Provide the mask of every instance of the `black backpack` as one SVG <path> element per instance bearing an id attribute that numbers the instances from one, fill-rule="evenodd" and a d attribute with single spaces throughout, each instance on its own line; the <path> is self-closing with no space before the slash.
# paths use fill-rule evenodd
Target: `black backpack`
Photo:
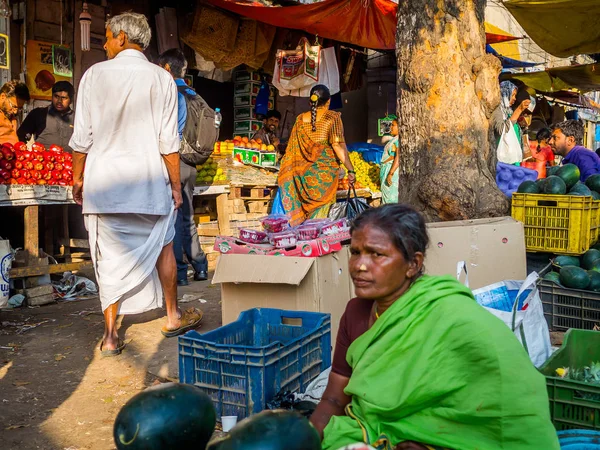
<path id="1" fill-rule="evenodd" d="M 187 117 L 179 152 L 181 160 L 187 164 L 192 166 L 201 165 L 209 158 L 213 151 L 219 135 L 219 128 L 215 127 L 215 111 L 209 107 L 209 106 L 199 94 L 191 95 L 186 91 L 191 88 L 185 86 L 178 86 L 178 90 L 185 98 L 187 109 Z"/>

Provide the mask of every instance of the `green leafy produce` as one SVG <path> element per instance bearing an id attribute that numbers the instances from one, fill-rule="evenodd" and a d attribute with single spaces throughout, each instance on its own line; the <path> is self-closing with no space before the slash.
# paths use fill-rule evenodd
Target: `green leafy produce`
<path id="1" fill-rule="evenodd" d="M 191 450 L 204 449 L 214 431 L 216 420 L 216 414 L 211 399 L 196 386 L 174 383 L 168 383 L 149 388 L 131 398 L 123 407 L 118 414 L 114 424 L 113 436 L 118 450 Z"/>
<path id="2" fill-rule="evenodd" d="M 590 278 L 586 270 L 579 267 L 573 266 L 564 266 L 560 271 L 560 280 L 561 284 L 567 287 L 575 289 L 587 289 L 590 283 Z"/>
<path id="3" fill-rule="evenodd" d="M 594 249 L 590 249 L 582 256 L 581 261 L 581 267 L 588 270 L 592 268 L 592 264 L 597 260 L 600 259 L 600 250 Z"/>
<path id="4" fill-rule="evenodd" d="M 537 184 L 536 181 L 527 180 L 527 181 L 522 182 L 519 186 L 517 190 L 518 193 L 526 193 L 535 194 L 539 193 L 539 189 Z"/>
<path id="5" fill-rule="evenodd" d="M 559 176 L 555 176 L 548 177 L 543 185 L 543 193 L 546 194 L 564 195 L 567 191 L 567 187 L 564 181 Z"/>
<path id="6" fill-rule="evenodd" d="M 578 167 L 574 164 L 567 164 L 562 166 L 557 170 L 556 175 L 562 179 L 565 183 L 568 190 L 570 190 L 580 179 L 580 171 Z"/>

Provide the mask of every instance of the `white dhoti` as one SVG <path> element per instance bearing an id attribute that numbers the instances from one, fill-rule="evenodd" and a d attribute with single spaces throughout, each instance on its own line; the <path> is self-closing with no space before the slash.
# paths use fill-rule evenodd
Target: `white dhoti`
<path id="1" fill-rule="evenodd" d="M 85 222 L 89 235 L 90 249 L 99 288 L 99 294 L 103 311 L 113 304 L 119 302 L 119 314 L 136 314 L 148 311 L 162 306 L 162 290 L 156 267 L 157 260 L 164 246 L 170 243 L 175 235 L 175 214 L 173 208 L 170 214 L 161 216 L 140 214 L 85 214 Z"/>

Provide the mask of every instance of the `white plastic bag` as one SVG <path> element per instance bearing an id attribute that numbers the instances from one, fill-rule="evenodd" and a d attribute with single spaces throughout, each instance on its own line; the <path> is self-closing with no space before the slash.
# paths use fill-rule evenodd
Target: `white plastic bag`
<path id="1" fill-rule="evenodd" d="M 10 245 L 9 240 L 2 240 L 0 237 L 0 308 L 3 308 L 7 306 L 9 298 L 10 283 L 9 272 L 11 268 L 13 256 Z"/>
<path id="2" fill-rule="evenodd" d="M 548 326 L 544 316 L 543 307 L 537 287 L 537 282 L 539 275 L 534 271 L 523 281 L 507 280 L 472 291 L 478 303 L 504 322 L 514 333 L 529 355 L 531 360 L 536 367 L 540 367 L 550 356 L 552 352 Z M 523 295 L 529 290 L 527 297 L 523 300 Z M 518 308 L 522 300 L 522 305 L 520 309 Z"/>
<path id="3" fill-rule="evenodd" d="M 290 86 L 278 80 L 276 76 L 273 79 L 273 84 L 278 90 L 280 96 L 309 97 L 311 88 L 317 84 L 322 84 L 328 87 L 332 95 L 340 92 L 340 81 L 336 55 L 334 47 L 329 47 L 321 50 L 321 57 L 318 74 L 318 80 L 309 79 L 309 82 L 302 88 L 291 89 Z M 279 65 L 279 61 L 276 61 L 274 72 L 277 74 L 280 69 Z"/>
<path id="4" fill-rule="evenodd" d="M 521 145 L 515 131 L 514 126 L 511 125 L 508 129 L 505 128 L 498 144 L 497 153 L 497 158 L 499 162 L 511 164 L 523 161 L 523 154 Z"/>

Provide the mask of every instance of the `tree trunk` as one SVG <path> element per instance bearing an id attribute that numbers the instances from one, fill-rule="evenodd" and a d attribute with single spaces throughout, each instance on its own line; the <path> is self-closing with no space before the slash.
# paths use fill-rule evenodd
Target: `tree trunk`
<path id="1" fill-rule="evenodd" d="M 496 158 L 490 147 L 489 118 L 499 103 L 499 81 L 500 63 L 494 56 L 485 53 L 485 35 L 483 23 L 485 0 L 399 0 L 397 38 L 400 176 L 399 202 L 411 204 L 424 213 L 428 220 L 456 220 L 507 215 L 509 203 L 495 183 L 495 170 Z"/>

